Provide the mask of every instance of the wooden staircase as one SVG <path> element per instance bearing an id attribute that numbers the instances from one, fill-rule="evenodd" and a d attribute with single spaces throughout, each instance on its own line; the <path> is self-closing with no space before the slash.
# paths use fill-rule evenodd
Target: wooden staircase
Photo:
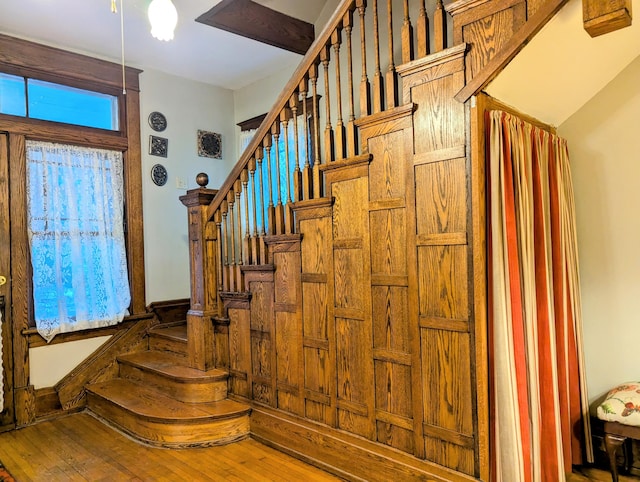
<path id="1" fill-rule="evenodd" d="M 143 442 L 159 446 L 180 448 L 206 446 L 235 442 L 248 436 L 250 408 L 246 405 L 227 399 L 227 373 L 217 369 L 203 371 L 189 367 L 187 361 L 186 324 L 153 327 L 148 334 L 149 350 L 118 356 L 119 377 L 108 381 L 90 384 L 86 387 L 88 408 L 102 419 Z"/>

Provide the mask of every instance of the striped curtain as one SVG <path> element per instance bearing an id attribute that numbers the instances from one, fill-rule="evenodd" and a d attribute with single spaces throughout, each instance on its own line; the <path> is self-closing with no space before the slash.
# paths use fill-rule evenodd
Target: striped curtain
<path id="1" fill-rule="evenodd" d="M 489 179 L 489 293 L 490 381 L 492 480 L 503 482 L 556 482 L 565 480 L 573 465 L 592 460 L 587 394 L 582 351 L 581 315 L 574 202 L 566 141 L 505 112 L 492 111 L 487 113 L 487 152 Z"/>

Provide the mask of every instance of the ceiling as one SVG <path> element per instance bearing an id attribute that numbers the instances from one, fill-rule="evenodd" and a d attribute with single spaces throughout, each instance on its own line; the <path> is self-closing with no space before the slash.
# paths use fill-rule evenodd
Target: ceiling
<path id="1" fill-rule="evenodd" d="M 241 88 L 276 72 L 284 65 L 290 65 L 301 60 L 300 55 L 261 43 L 196 22 L 195 20 L 222 0 L 172 0 L 178 11 L 179 18 L 174 40 L 165 43 L 151 37 L 146 12 L 150 0 L 123 0 L 125 59 L 126 64 L 143 70 L 150 69 L 234 90 Z M 121 60 L 121 46 L 120 15 L 111 13 L 111 0 L 0 0 L 0 33 L 19 37 L 117 62 Z M 256 2 L 296 18 L 312 23 L 316 22 L 327 0 L 256 0 Z M 117 0 L 118 10 L 122 0 Z"/>
<path id="2" fill-rule="evenodd" d="M 640 21 L 633 19 L 632 26 L 601 36 L 593 38 L 583 29 L 582 0 L 570 0 L 566 6 L 548 23 L 486 89 L 489 94 L 523 112 L 551 125 L 559 126 L 603 88 L 640 54 Z M 640 13 L 640 0 L 632 0 L 632 11 Z"/>

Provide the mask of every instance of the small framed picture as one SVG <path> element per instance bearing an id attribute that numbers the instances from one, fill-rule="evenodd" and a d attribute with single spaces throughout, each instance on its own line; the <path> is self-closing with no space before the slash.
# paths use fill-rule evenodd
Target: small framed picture
<path id="1" fill-rule="evenodd" d="M 197 142 L 198 156 L 220 159 L 222 158 L 221 134 L 212 132 L 199 130 L 197 132 Z"/>
<path id="2" fill-rule="evenodd" d="M 168 153 L 168 139 L 156 136 L 150 135 L 149 148 L 149 154 L 152 155 L 166 158 Z"/>

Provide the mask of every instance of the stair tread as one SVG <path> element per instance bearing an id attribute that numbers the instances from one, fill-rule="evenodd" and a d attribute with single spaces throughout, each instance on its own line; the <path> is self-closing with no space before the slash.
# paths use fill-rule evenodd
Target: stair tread
<path id="1" fill-rule="evenodd" d="M 241 416 L 250 412 L 250 407 L 241 403 L 226 399 L 214 402 L 193 403 L 180 401 L 166 395 L 154 389 L 126 379 L 117 378 L 104 382 L 88 385 L 87 390 L 117 405 L 126 410 L 147 418 L 169 423 L 173 421 L 176 422 L 201 421 L 209 419 L 219 419 Z"/>
<path id="2" fill-rule="evenodd" d="M 203 371 L 193 368 L 184 365 L 185 359 L 172 353 L 155 350 L 134 353 L 118 356 L 118 362 L 124 363 L 167 376 L 179 381 L 194 383 L 204 383 L 226 379 L 228 375 L 225 371 L 217 369 L 212 369 L 207 371 Z"/>
<path id="3" fill-rule="evenodd" d="M 186 324 L 181 325 L 165 327 L 160 326 L 152 328 L 148 333 L 156 336 L 160 336 L 186 342 L 187 340 L 187 331 Z"/>

